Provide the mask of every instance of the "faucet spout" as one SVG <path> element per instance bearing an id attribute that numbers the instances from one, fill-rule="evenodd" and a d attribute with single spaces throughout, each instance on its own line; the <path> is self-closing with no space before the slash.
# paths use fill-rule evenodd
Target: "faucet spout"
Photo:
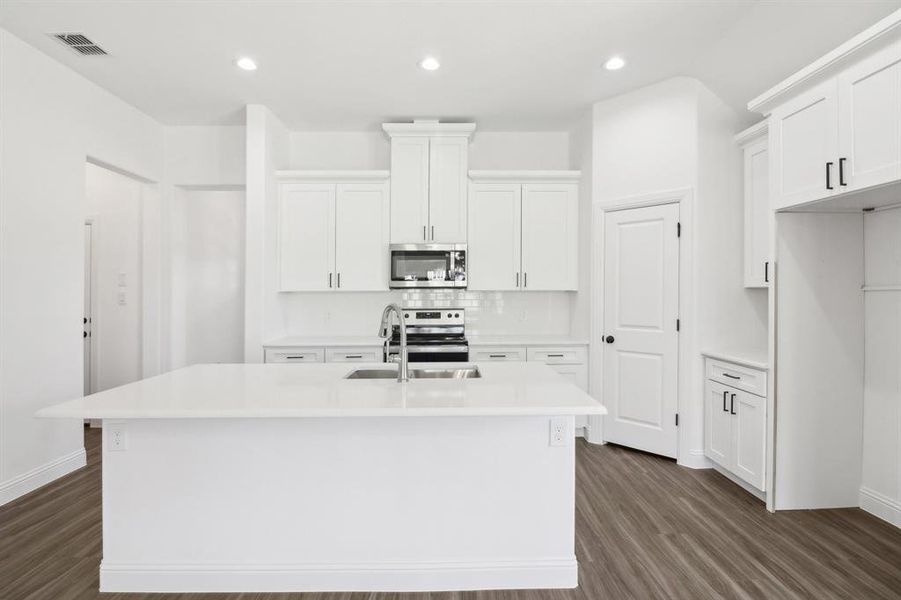
<path id="1" fill-rule="evenodd" d="M 392 313 L 396 315 L 398 322 L 398 327 L 400 335 L 399 364 L 398 371 L 398 382 L 406 382 L 409 380 L 408 373 L 408 362 L 407 339 L 405 321 L 404 315 L 402 310 L 395 302 L 387 305 L 383 311 L 380 323 L 379 332 L 379 336 L 383 338 L 389 338 L 391 329 L 390 326 L 390 318 Z"/>

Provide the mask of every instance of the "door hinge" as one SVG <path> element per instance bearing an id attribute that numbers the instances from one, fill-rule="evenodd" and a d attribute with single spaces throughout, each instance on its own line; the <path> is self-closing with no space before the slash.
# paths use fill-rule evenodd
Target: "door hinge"
<path id="1" fill-rule="evenodd" d="M 678 428 L 679 424 L 679 415 L 677 412 L 675 415 L 675 424 Z"/>
<path id="2" fill-rule="evenodd" d="M 677 332 L 680 331 L 680 319 L 677 318 L 676 321 L 676 330 Z"/>
<path id="3" fill-rule="evenodd" d="M 681 222 L 677 222 L 677 237 L 681 237 Z"/>

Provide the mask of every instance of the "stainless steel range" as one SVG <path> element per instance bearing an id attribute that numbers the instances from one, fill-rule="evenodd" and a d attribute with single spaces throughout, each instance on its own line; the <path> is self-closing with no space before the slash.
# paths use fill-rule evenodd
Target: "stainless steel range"
<path id="1" fill-rule="evenodd" d="M 427 309 L 403 309 L 406 331 L 409 362 L 467 362 L 469 358 L 469 349 L 465 334 L 465 311 L 459 308 L 431 308 Z M 392 327 L 392 334 L 386 345 L 386 362 L 396 362 L 399 356 L 400 340 L 399 324 Z"/>

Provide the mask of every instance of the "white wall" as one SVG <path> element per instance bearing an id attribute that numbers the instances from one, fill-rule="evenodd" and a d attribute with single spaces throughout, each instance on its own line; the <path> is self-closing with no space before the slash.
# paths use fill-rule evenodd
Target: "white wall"
<path id="1" fill-rule="evenodd" d="M 0 29 L 0 251 L 0 502 L 7 501 L 83 463 L 81 422 L 33 419 L 35 410 L 82 394 L 83 225 L 85 214 L 85 162 L 88 157 L 158 182 L 162 168 L 162 128 L 152 119 L 6 32 Z"/>
<path id="2" fill-rule="evenodd" d="M 138 380 L 142 375 L 142 247 L 142 183 L 113 171 L 87 163 L 85 182 L 86 217 L 92 221 L 92 245 L 93 273 L 92 282 L 92 368 L 94 376 L 92 391 L 97 392 Z"/>
<path id="3" fill-rule="evenodd" d="M 177 188 L 170 213 L 170 253 L 171 267 L 169 296 L 171 321 L 170 369 L 200 363 L 225 362 L 243 362 L 244 308 L 244 245 L 245 227 L 243 190 L 197 190 Z"/>
<path id="4" fill-rule="evenodd" d="M 901 528 L 901 206 L 892 209 L 866 213 L 864 219 L 865 292 L 865 359 L 862 480 L 860 502 L 863 508 Z"/>
<path id="5" fill-rule="evenodd" d="M 336 169 L 385 170 L 390 169 L 390 146 L 386 135 L 381 131 L 351 132 L 318 132 L 296 131 L 290 133 L 289 139 L 290 147 L 290 167 L 295 169 L 326 170 Z"/>
<path id="6" fill-rule="evenodd" d="M 579 184 L 579 290 L 572 295 L 571 314 L 571 328 L 573 335 L 587 339 L 593 335 L 590 330 L 591 266 L 591 241 L 593 162 L 592 112 L 589 108 L 569 133 L 570 147 L 569 152 L 571 164 L 570 168 L 581 170 L 581 178 Z M 600 336 L 600 331 L 594 333 Z"/>
<path id="7" fill-rule="evenodd" d="M 601 206 L 611 206 L 649 197 L 687 195 L 680 212 L 684 236 L 679 250 L 694 264 L 684 273 L 680 293 L 680 430 L 679 463 L 703 467 L 703 409 L 701 349 L 721 350 L 756 358 L 766 354 L 766 295 L 745 291 L 742 281 L 742 197 L 740 152 L 731 139 L 739 119 L 696 79 L 678 77 L 593 105 L 593 202 Z M 594 380 L 600 380 L 602 346 L 596 344 L 592 355 Z"/>
<path id="8" fill-rule="evenodd" d="M 566 131 L 554 132 L 524 132 L 506 131 L 502 132 L 482 131 L 477 129 L 470 144 L 469 163 L 470 169 L 479 170 L 508 169 L 565 170 L 574 168 L 570 160 L 570 133 Z"/>
<path id="9" fill-rule="evenodd" d="M 166 127 L 164 131 L 165 141 L 166 181 L 171 184 L 182 186 L 243 186 L 245 182 L 245 142 L 246 135 L 244 126 L 192 126 L 188 127 Z"/>

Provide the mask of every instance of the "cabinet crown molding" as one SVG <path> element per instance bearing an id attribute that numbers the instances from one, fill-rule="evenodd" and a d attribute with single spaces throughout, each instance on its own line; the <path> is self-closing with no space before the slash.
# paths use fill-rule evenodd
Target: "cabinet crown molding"
<path id="1" fill-rule="evenodd" d="M 510 182 L 514 183 L 537 182 L 578 182 L 581 176 L 581 170 L 469 170 L 469 177 L 474 182 Z"/>
<path id="2" fill-rule="evenodd" d="M 756 124 L 736 134 L 733 139 L 740 146 L 744 146 L 759 139 L 766 137 L 768 133 L 768 120 L 764 119 Z"/>
<path id="3" fill-rule="evenodd" d="M 350 181 L 357 182 L 383 182 L 388 180 L 391 172 L 387 170 L 280 170 L 275 172 L 279 183 L 294 182 L 346 182 Z"/>
<path id="4" fill-rule="evenodd" d="M 889 37 L 897 38 L 901 30 L 901 9 L 895 11 L 810 64 L 806 66 L 750 101 L 747 105 L 749 111 L 768 115 L 773 108 L 809 85 L 833 74 L 842 64 L 846 64 L 864 50 L 878 41 L 883 41 Z"/>
<path id="5" fill-rule="evenodd" d="M 476 129 L 476 123 L 441 123 L 435 120 L 414 120 L 413 122 L 397 123 L 383 123 L 382 128 L 389 137 L 399 136 L 416 137 L 437 137 L 448 136 L 469 138 Z"/>

